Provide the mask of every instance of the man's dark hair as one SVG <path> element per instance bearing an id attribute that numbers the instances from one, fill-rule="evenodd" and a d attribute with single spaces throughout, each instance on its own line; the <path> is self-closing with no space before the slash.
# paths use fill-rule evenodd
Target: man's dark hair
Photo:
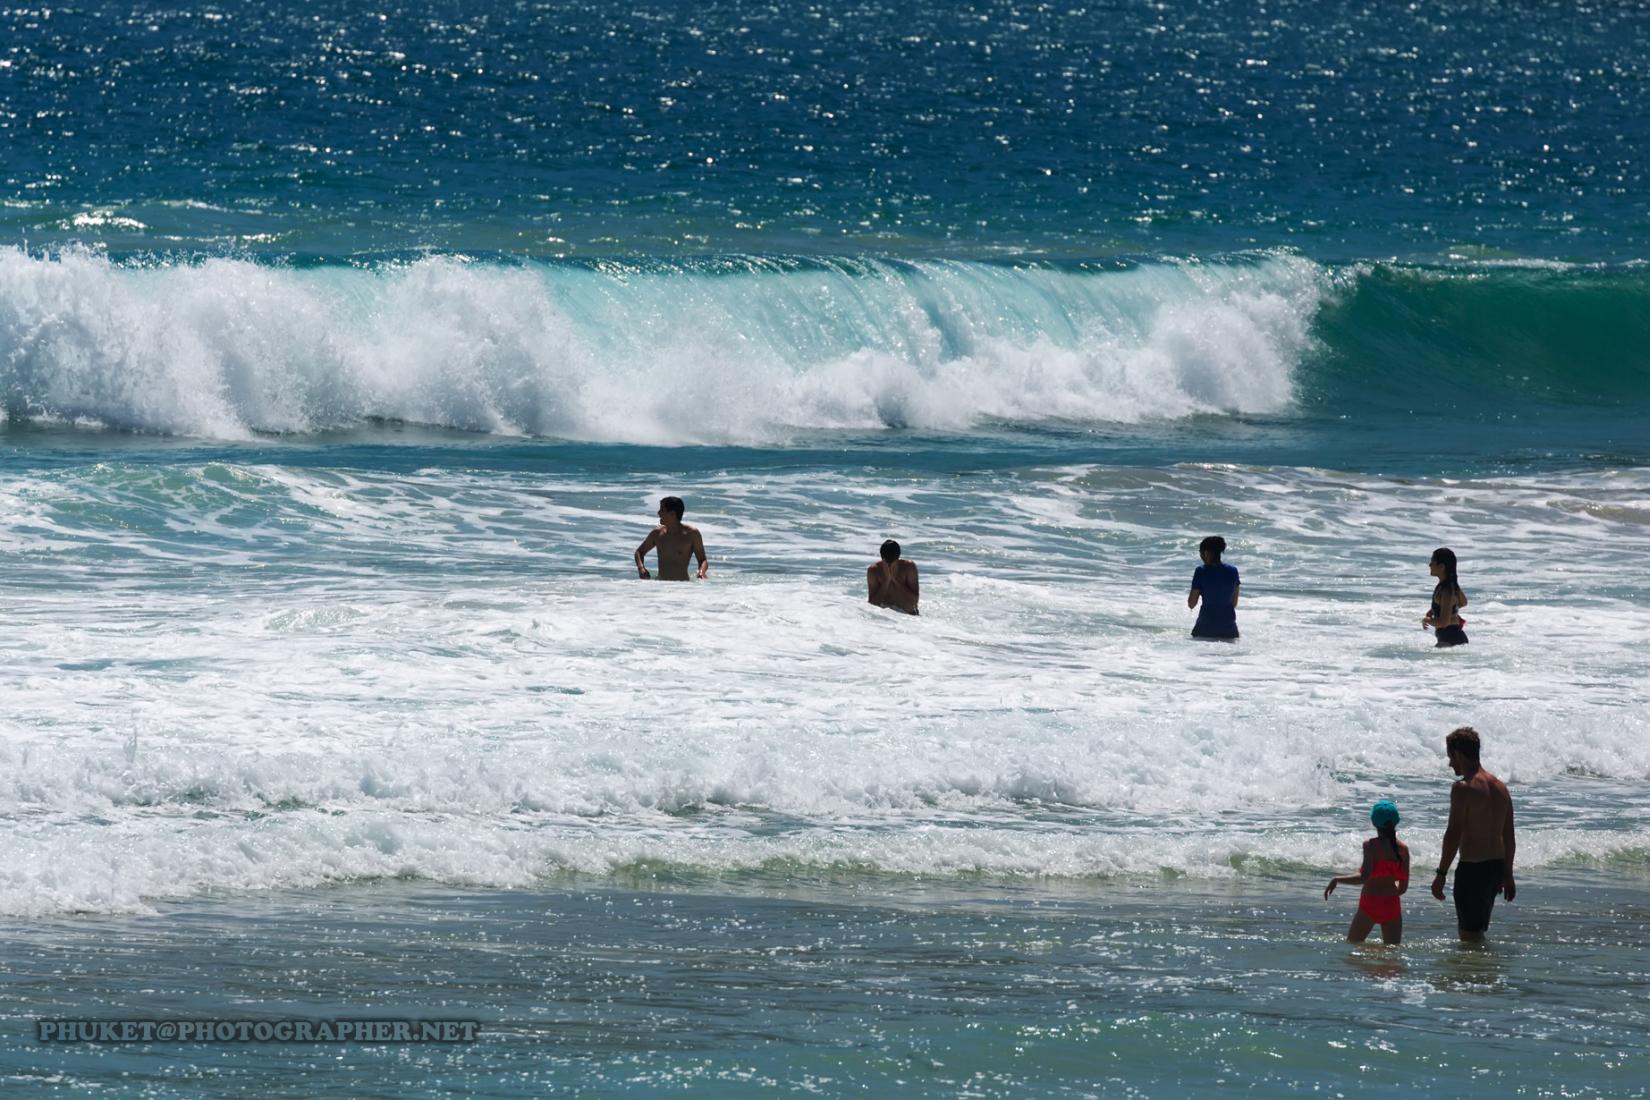
<path id="1" fill-rule="evenodd" d="M 1481 740 L 1475 728 L 1463 726 L 1454 730 L 1446 737 L 1446 747 L 1447 751 L 1456 753 L 1469 760 L 1476 761 L 1480 758 Z"/>
<path id="2" fill-rule="evenodd" d="M 901 555 L 901 546 L 897 541 L 890 539 L 884 542 L 880 549 L 880 556 L 883 561 L 890 563 L 898 561 Z"/>
<path id="3" fill-rule="evenodd" d="M 661 499 L 660 504 L 661 508 L 675 513 L 677 519 L 680 521 L 684 515 L 685 507 L 683 500 L 679 497 L 675 496 L 667 496 Z"/>
<path id="4" fill-rule="evenodd" d="M 1219 536 L 1210 536 L 1203 539 L 1199 546 L 1200 553 L 1208 555 L 1215 562 L 1219 562 L 1226 547 L 1225 540 Z"/>

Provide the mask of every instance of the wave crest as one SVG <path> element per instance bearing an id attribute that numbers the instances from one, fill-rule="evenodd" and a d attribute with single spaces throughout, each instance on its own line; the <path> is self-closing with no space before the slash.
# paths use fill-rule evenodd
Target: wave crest
<path id="1" fill-rule="evenodd" d="M 501 265 L 448 257 L 370 268 L 286 269 L 233 259 L 130 267 L 84 251 L 44 257 L 0 250 L 0 394 L 12 419 L 79 421 L 167 434 L 236 439 L 262 432 L 309 433 L 384 419 L 468 430 L 610 442 L 779 443 L 802 431 L 900 428 L 958 431 L 984 423 L 1131 422 L 1204 414 L 1278 411 L 1293 399 L 1295 369 L 1311 343 L 1311 322 L 1333 281 L 1324 268 L 1295 257 L 1269 256 L 1223 264 L 1165 263 L 1092 271 L 952 262 L 727 260 L 651 265 Z"/>

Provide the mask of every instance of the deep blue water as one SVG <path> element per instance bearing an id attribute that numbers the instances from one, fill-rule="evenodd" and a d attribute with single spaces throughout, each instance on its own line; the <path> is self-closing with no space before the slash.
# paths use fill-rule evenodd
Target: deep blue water
<path id="1" fill-rule="evenodd" d="M 977 0 L 961 3 L 391 3 L 341 10 L 289 3 L 15 5 L 0 12 L 1 237 L 36 244 L 97 240 L 117 251 L 225 251 L 337 258 L 419 249 L 535 255 L 854 253 L 945 256 L 1181 254 L 1290 247 L 1322 260 L 1504 256 L 1618 262 L 1650 257 L 1650 167 L 1644 155 L 1650 16 L 1642 4 L 1442 3 L 1404 6 L 1307 0 L 1197 3 Z"/>

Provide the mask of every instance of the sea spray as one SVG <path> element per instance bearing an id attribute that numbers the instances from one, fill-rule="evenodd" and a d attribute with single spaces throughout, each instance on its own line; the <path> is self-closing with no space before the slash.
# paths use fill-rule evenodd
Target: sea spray
<path id="1" fill-rule="evenodd" d="M 484 432 L 623 442 L 782 442 L 799 430 L 904 428 L 962 431 L 986 421 L 1096 423 L 1280 410 L 1289 403 L 1313 319 L 1332 282 L 1327 271 L 1298 257 L 1262 256 L 1225 263 L 1153 263 L 1097 271 L 952 262 L 723 260 L 699 263 L 502 265 L 438 258 L 372 268 L 282 268 L 223 258 L 193 264 L 121 265 L 81 251 L 43 258 L 14 249 L 0 252 L 0 392 L 12 419 L 76 421 L 179 435 L 235 439 L 261 432 L 305 433 L 385 419 Z"/>

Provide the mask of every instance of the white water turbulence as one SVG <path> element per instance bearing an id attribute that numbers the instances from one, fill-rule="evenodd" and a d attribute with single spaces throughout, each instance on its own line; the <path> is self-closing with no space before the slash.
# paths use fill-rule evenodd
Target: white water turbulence
<path id="1" fill-rule="evenodd" d="M 0 249 L 0 393 L 8 416 L 232 441 L 261 433 L 310 433 L 384 419 L 482 432 L 612 442 L 785 443 L 801 431 L 911 428 L 952 431 L 989 423 L 1134 423 L 1206 413 L 1276 413 L 1292 401 L 1295 370 L 1312 345 L 1310 323 L 1340 277 L 1306 259 L 1278 254 L 1216 263 L 1166 262 L 1094 271 L 942 261 L 795 261 L 736 259 L 646 264 L 500 265 L 440 257 L 374 267 L 280 268 L 227 258 L 188 263 L 117 263 L 84 251 L 41 256 Z"/>
<path id="2" fill-rule="evenodd" d="M 1440 741 L 1458 723 L 1483 730 L 1488 760 L 1518 793 L 1524 881 L 1574 868 L 1646 869 L 1650 752 L 1639 562 L 1650 511 L 1645 471 L 1453 480 L 1220 466 L 1047 468 L 967 475 L 731 471 L 700 476 L 687 496 L 713 558 L 711 581 L 677 586 L 636 581 L 628 561 L 661 489 L 650 476 L 430 467 L 414 471 L 113 460 L 16 475 L 5 482 L 4 737 L 0 737 L 0 810 L 12 824 L 0 862 L 0 913 L 141 912 L 163 899 L 390 878 L 515 888 L 590 876 L 703 875 L 839 882 L 1213 879 L 1284 874 L 1313 884 L 1354 857 L 1374 798 L 1396 796 L 1417 851 L 1436 852 L 1449 780 Z M 1245 580 L 1239 645 L 1191 643 L 1184 594 L 1204 528 L 1225 531 Z M 1461 553 L 1472 645 L 1440 654 L 1419 624 L 1430 588 L 1426 553 L 1441 542 Z M 884 533 L 899 535 L 923 569 L 923 617 L 911 619 L 864 605 L 864 569 Z"/>

